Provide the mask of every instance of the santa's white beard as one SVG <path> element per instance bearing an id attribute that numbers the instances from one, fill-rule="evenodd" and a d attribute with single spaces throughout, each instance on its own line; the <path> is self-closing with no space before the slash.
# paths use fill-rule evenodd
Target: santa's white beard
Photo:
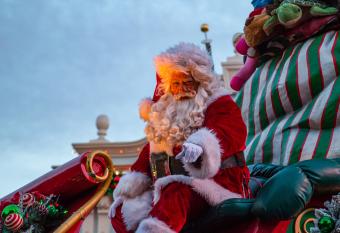
<path id="1" fill-rule="evenodd" d="M 177 100 L 170 94 L 163 95 L 158 102 L 153 105 L 150 114 L 150 119 L 147 123 L 145 130 L 146 135 L 149 141 L 156 143 L 165 143 L 172 147 L 177 145 L 181 145 L 192 133 L 202 126 L 204 119 L 204 112 L 206 108 L 206 101 L 208 98 L 208 94 L 203 88 L 199 88 L 195 97 L 191 99 Z"/>

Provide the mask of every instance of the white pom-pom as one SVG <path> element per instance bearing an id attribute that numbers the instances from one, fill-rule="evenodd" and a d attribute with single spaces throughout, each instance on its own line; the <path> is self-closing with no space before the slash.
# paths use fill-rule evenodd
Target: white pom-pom
<path id="1" fill-rule="evenodd" d="M 140 118 L 144 120 L 144 121 L 148 121 L 149 119 L 149 114 L 151 111 L 151 107 L 153 103 L 152 99 L 148 98 L 146 98 L 142 100 L 139 105 L 139 110 Z"/>

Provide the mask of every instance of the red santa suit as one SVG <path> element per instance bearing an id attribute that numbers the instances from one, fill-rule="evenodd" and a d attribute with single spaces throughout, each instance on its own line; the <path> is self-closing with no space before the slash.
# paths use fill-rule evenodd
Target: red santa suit
<path id="1" fill-rule="evenodd" d="M 215 93 L 210 94 L 205 104 L 204 121 L 199 129 L 194 130 L 184 142 L 198 145 L 203 149 L 203 153 L 200 157 L 200 163 L 184 163 L 183 166 L 189 175 L 170 175 L 153 180 L 152 170 L 150 166 L 150 154 L 162 152 L 159 148 L 154 146 L 152 141 L 146 144 L 139 155 L 137 161 L 131 166 L 131 171 L 122 177 L 114 192 L 114 201 L 110 214 L 112 225 L 117 233 L 130 232 L 148 233 L 159 232 L 179 232 L 186 222 L 194 219 L 204 213 L 208 208 L 230 198 L 247 197 L 248 189 L 249 172 L 240 153 L 245 148 L 246 128 L 239 109 L 230 96 L 226 95 L 226 90 L 218 88 Z M 170 148 L 175 157 L 181 150 L 181 146 Z"/>

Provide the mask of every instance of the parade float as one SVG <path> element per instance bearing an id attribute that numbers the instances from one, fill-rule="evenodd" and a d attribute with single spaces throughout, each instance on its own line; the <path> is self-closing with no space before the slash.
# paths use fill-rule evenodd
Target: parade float
<path id="1" fill-rule="evenodd" d="M 340 193 L 340 87 L 339 74 L 340 62 L 339 17 L 337 1 L 306 1 L 302 0 L 262 1 L 253 0 L 252 3 L 255 9 L 249 15 L 244 27 L 244 34 L 236 45 L 237 51 L 247 57 L 245 64 L 233 77 L 230 84 L 237 92 L 235 99 L 242 111 L 242 115 L 248 129 L 247 146 L 244 153 L 251 172 L 250 186 L 252 198 L 227 200 L 216 206 L 198 221 L 188 224 L 184 232 L 336 232 L 340 232 Z"/>
<path id="2" fill-rule="evenodd" d="M 230 86 L 240 91 L 236 94 L 235 99 L 242 111 L 242 115 L 248 129 L 247 146 L 244 152 L 251 172 L 250 186 L 251 192 L 251 199 L 229 199 L 214 207 L 197 221 L 187 223 L 182 232 L 310 232 L 335 233 L 340 231 L 340 100 L 340 45 L 339 34 L 340 22 L 337 1 L 296 0 L 266 1 L 252 1 L 254 8 L 245 23 L 244 34 L 235 48 L 247 58 L 244 66 L 234 77 Z M 119 179 L 112 180 L 114 170 L 110 156 L 104 152 L 95 151 L 85 153 L 10 194 L 0 200 L 0 232 L 78 232 L 83 221 L 102 197 Z"/>

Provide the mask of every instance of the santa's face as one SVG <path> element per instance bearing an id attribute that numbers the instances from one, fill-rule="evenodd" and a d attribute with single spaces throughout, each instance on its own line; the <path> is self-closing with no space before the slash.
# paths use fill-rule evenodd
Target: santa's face
<path id="1" fill-rule="evenodd" d="M 184 73 L 178 72 L 179 73 L 174 73 L 170 81 L 170 91 L 177 101 L 188 99 L 190 99 L 196 96 L 197 91 L 199 84 L 199 83 L 194 80 L 192 76 Z"/>

